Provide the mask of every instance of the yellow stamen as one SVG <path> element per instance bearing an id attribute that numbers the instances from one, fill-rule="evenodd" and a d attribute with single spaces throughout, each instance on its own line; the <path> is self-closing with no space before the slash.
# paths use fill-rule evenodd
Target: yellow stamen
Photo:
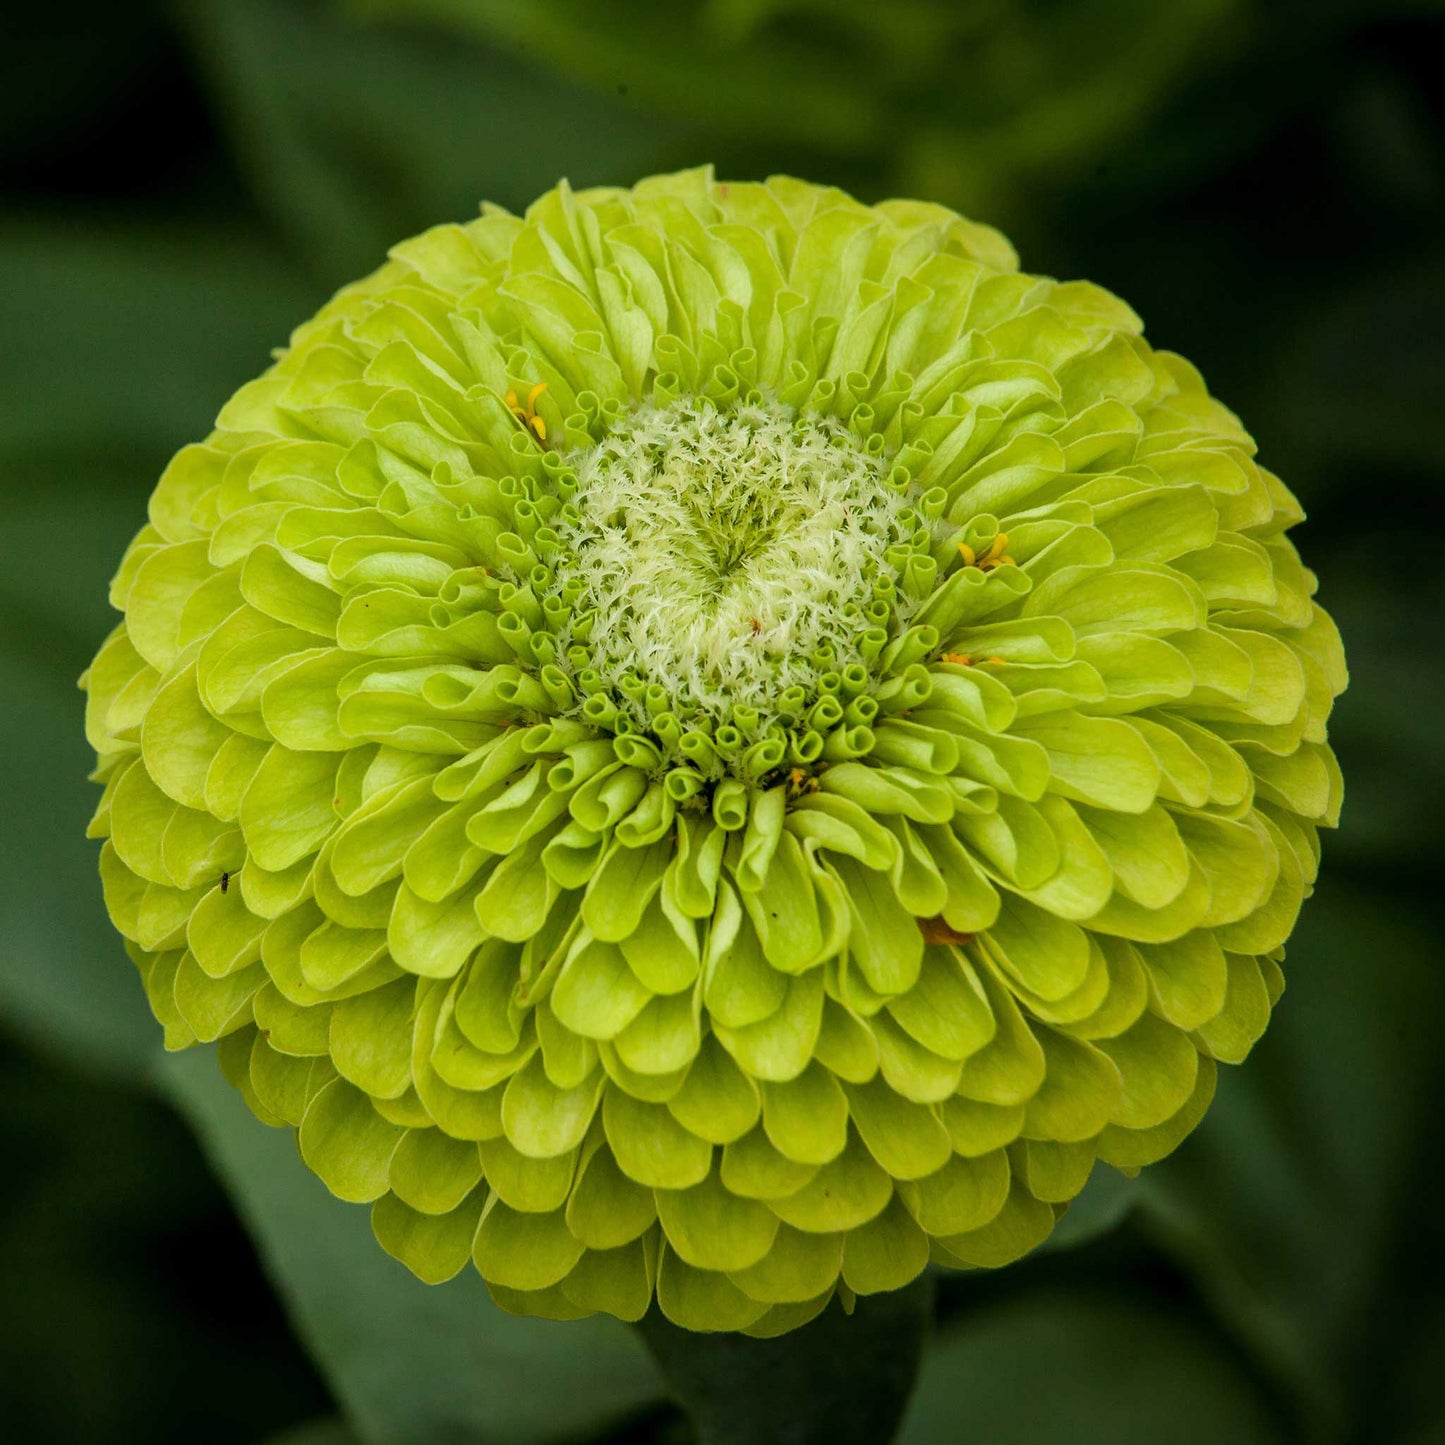
<path id="1" fill-rule="evenodd" d="M 974 549 L 965 543 L 958 543 L 958 549 L 966 567 L 976 567 L 985 572 L 1001 565 L 1011 565 L 1015 560 L 1006 554 L 1008 538 L 1006 533 L 998 533 L 981 554 L 976 553 Z"/>
<path id="2" fill-rule="evenodd" d="M 788 773 L 787 782 L 790 793 L 795 796 L 806 794 L 816 791 L 819 785 L 817 777 L 808 773 L 802 768 L 794 767 Z"/>
<path id="3" fill-rule="evenodd" d="M 548 383 L 540 382 L 531 387 L 525 405 L 520 402 L 515 388 L 509 388 L 504 395 L 504 403 L 521 425 L 535 435 L 539 441 L 546 442 L 547 436 L 547 426 L 545 420 L 536 413 L 536 401 L 547 389 Z"/>
<path id="4" fill-rule="evenodd" d="M 946 652 L 941 655 L 941 661 L 960 666 L 972 666 L 972 659 L 969 654 L 957 652 Z"/>
<path id="5" fill-rule="evenodd" d="M 960 543 L 960 551 L 963 555 L 966 565 L 977 566 L 979 570 L 987 572 L 1001 565 L 1012 564 L 1013 560 L 1005 551 L 1008 539 L 1006 533 L 998 533 L 981 555 L 976 555 L 972 549 Z"/>

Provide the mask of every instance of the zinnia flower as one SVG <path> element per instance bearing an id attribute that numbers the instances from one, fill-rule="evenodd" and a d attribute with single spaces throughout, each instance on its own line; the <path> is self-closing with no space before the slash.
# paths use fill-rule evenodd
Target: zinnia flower
<path id="1" fill-rule="evenodd" d="M 520 218 L 495 208 L 400 244 L 379 272 L 343 290 L 165 471 L 113 587 L 123 618 L 87 673 L 105 895 L 172 1048 L 219 1039 L 222 1066 L 263 1121 L 296 1127 L 304 1160 L 340 1198 L 370 1202 L 380 1244 L 431 1282 L 473 1263 L 506 1308 L 557 1317 L 661 1311 L 689 1329 L 781 1333 L 842 1297 L 899 1288 L 927 1266 L 1000 1266 L 1042 1241 L 1100 1161 L 1130 1172 L 1170 1152 L 1204 1115 L 1220 1062 L 1244 1058 L 1282 989 L 1280 959 L 1341 796 L 1324 720 L 1346 679 L 1340 642 L 1286 533 L 1302 511 L 1188 363 L 1145 344 L 1134 312 L 1100 288 L 1021 274 L 1003 237 L 937 206 L 898 200 L 872 207 L 792 178 L 729 186 L 698 169 L 622 189 L 552 190 Z"/>

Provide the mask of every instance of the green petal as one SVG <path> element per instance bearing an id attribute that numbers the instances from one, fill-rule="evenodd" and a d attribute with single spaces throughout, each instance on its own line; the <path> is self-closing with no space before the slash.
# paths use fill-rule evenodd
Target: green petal
<path id="1" fill-rule="evenodd" d="M 1133 815 L 1080 806 L 1079 812 L 1096 841 L 1102 846 L 1116 884 L 1127 896 L 1145 908 L 1162 909 L 1177 898 L 1188 882 L 1190 870 L 1189 854 L 1168 811 L 1156 804 L 1145 812 Z"/>
<path id="2" fill-rule="evenodd" d="M 378 1098 L 398 1098 L 411 1085 L 412 1022 L 415 1011 L 416 982 L 406 977 L 384 987 L 337 1002 L 332 1012 L 329 1038 L 331 1055 L 339 1072 L 369 1095 Z"/>
<path id="3" fill-rule="evenodd" d="M 1032 993 L 1046 1000 L 1059 1000 L 1080 986 L 1087 974 L 1090 956 L 1087 936 L 1081 928 L 1013 895 L 1005 893 L 1000 917 L 986 935 L 1007 975 Z"/>
<path id="4" fill-rule="evenodd" d="M 1045 1056 L 1045 1079 L 1027 1106 L 1024 1136 L 1061 1142 L 1073 1142 L 1093 1137 L 1111 1120 L 1123 1094 L 1123 1080 L 1116 1065 L 1098 1048 L 1042 1026 L 1036 1031 Z"/>
<path id="5" fill-rule="evenodd" d="M 665 889 L 654 895 L 637 927 L 619 945 L 632 971 L 644 986 L 654 994 L 675 994 L 691 986 L 698 976 L 701 965 L 695 927 L 689 918 L 667 902 Z"/>
<path id="6" fill-rule="evenodd" d="M 907 1098 L 922 1103 L 938 1103 L 955 1093 L 964 1067 L 959 1061 L 946 1058 L 927 1049 L 902 1030 L 887 1012 L 880 1012 L 870 1022 L 878 1047 L 881 1078 L 891 1090 Z"/>
<path id="7" fill-rule="evenodd" d="M 997 1031 L 992 1041 L 965 1063 L 956 1092 L 968 1099 L 1003 1106 L 1023 1104 L 1035 1094 L 1043 1081 L 1045 1072 L 1044 1054 L 1038 1039 L 1023 1017 L 1009 992 L 993 969 L 985 964 L 976 969 L 997 1023 Z"/>
<path id="8" fill-rule="evenodd" d="M 733 1193 L 746 1198 L 772 1200 L 795 1194 L 816 1176 L 817 1167 L 796 1161 L 781 1153 L 771 1142 L 761 1128 L 727 1144 L 723 1151 L 720 1168 L 723 1183 Z"/>
<path id="9" fill-rule="evenodd" d="M 275 871 L 285 869 L 317 848 L 337 822 L 332 802 L 341 754 L 326 752 L 295 752 L 276 744 L 269 750 L 249 784 L 240 802 L 240 819 L 248 848 L 262 867 Z"/>
<path id="10" fill-rule="evenodd" d="M 613 1039 L 639 1015 L 651 997 L 627 965 L 626 959 L 616 945 L 590 939 L 584 934 L 568 953 L 549 999 L 552 1011 L 561 1023 L 581 1036 L 596 1039 Z"/>
<path id="11" fill-rule="evenodd" d="M 197 1039 L 208 1043 L 252 1022 L 251 1000 L 265 979 L 265 970 L 258 962 L 219 981 L 210 978 L 200 969 L 190 951 L 185 951 L 178 961 L 171 988 L 175 1006 Z"/>
<path id="12" fill-rule="evenodd" d="M 956 1153 L 967 1158 L 975 1158 L 1006 1145 L 1019 1136 L 1024 1124 L 1025 1110 L 1022 1104 L 1007 1106 L 980 1102 L 958 1096 L 945 1101 L 941 1107 L 941 1118 Z"/>
<path id="13" fill-rule="evenodd" d="M 880 993 L 892 995 L 903 994 L 916 984 L 920 971 L 924 944 L 913 918 L 898 901 L 887 878 L 848 859 L 837 859 L 830 864 L 847 894 L 852 920 L 849 936 L 849 952 L 871 988 Z"/>
<path id="14" fill-rule="evenodd" d="M 704 1001 L 714 1024 L 739 1029 L 770 1017 L 781 1007 L 790 992 L 790 981 L 767 964 L 755 934 L 738 901 L 735 891 L 725 881 L 719 888 L 717 911 L 712 921 L 704 964 Z"/>
<path id="15" fill-rule="evenodd" d="M 997 1026 L 978 978 L 964 956 L 953 947 L 934 946 L 925 949 L 918 983 L 910 992 L 888 1003 L 888 1012 L 904 1031 L 926 1048 L 948 1059 L 965 1060 L 987 1044 L 993 1037 Z"/>
<path id="16" fill-rule="evenodd" d="M 561 1282 L 581 1258 L 585 1247 L 571 1235 L 560 1211 L 549 1213 L 521 1213 L 510 1208 L 494 1195 L 483 1210 L 471 1254 L 478 1271 L 489 1283 L 516 1290 L 540 1290 Z"/>
<path id="17" fill-rule="evenodd" d="M 354 1202 L 369 1202 L 381 1196 L 389 1186 L 389 1162 L 404 1132 L 378 1115 L 366 1095 L 340 1077 L 325 1086 L 309 1103 L 298 1133 L 300 1149 L 306 1162 L 336 1196 Z"/>
<path id="18" fill-rule="evenodd" d="M 669 997 L 653 998 L 629 1025 L 617 1035 L 614 1044 L 618 1057 L 628 1068 L 640 1073 L 669 1074 L 687 1068 L 697 1053 L 701 1043 L 700 1018 L 693 997 L 687 994 L 676 994 Z"/>
<path id="19" fill-rule="evenodd" d="M 389 1180 L 393 1195 L 411 1209 L 427 1215 L 445 1215 L 457 1209 L 482 1179 L 482 1166 L 476 1145 L 472 1142 L 455 1140 L 436 1129 L 410 1129 L 404 1135 L 390 1161 Z"/>
<path id="20" fill-rule="evenodd" d="M 638 928 L 648 901 L 659 886 L 671 852 L 671 843 L 661 841 L 644 848 L 630 848 L 618 842 L 606 853 L 591 880 L 582 904 L 582 918 L 598 940 L 615 943 L 625 939 Z"/>
<path id="21" fill-rule="evenodd" d="M 452 1278 L 469 1262 L 486 1191 L 478 1189 L 451 1212 L 439 1214 L 422 1213 L 410 1207 L 393 1194 L 385 1194 L 373 1204 L 371 1215 L 373 1232 L 384 1250 L 428 1284 L 440 1284 Z"/>
<path id="22" fill-rule="evenodd" d="M 1055 1220 L 1053 1210 L 1046 1204 L 1034 1198 L 1020 1182 L 1015 1180 L 1003 1207 L 991 1222 L 976 1230 L 943 1238 L 936 1242 L 948 1262 L 964 1266 L 996 1268 L 1022 1257 L 1044 1240 L 1052 1230 Z"/>
<path id="23" fill-rule="evenodd" d="M 831 1292 L 841 1268 L 844 1236 L 806 1233 L 778 1223 L 775 1218 L 776 1235 L 766 1255 L 750 1268 L 729 1270 L 729 1278 L 750 1298 L 770 1303 L 800 1304 Z"/>
<path id="24" fill-rule="evenodd" d="M 655 1196 L 657 1213 L 670 1245 L 683 1260 L 699 1269 L 730 1271 L 747 1269 L 767 1256 L 778 1230 L 778 1219 L 765 1204 L 732 1194 L 715 1174 L 686 1190 L 657 1189 Z"/>
<path id="25" fill-rule="evenodd" d="M 508 1140 L 521 1154 L 541 1160 L 572 1152 L 582 1141 L 595 1115 L 606 1079 L 599 1069 L 589 1079 L 571 1089 L 558 1088 L 548 1077 L 540 1056 L 535 1055 L 508 1082 L 502 1095 L 501 1120 Z"/>
<path id="26" fill-rule="evenodd" d="M 933 1173 L 898 1184 L 898 1196 L 921 1228 L 930 1236 L 951 1236 L 982 1228 L 998 1215 L 1009 1193 L 1011 1176 L 1008 1159 L 1002 1149 L 973 1159 L 952 1155 Z"/>
<path id="27" fill-rule="evenodd" d="M 1219 1014 L 1198 1029 L 1197 1034 L 1215 1059 L 1230 1063 L 1243 1062 L 1267 1024 L 1272 1006 L 1257 958 L 1247 955 L 1225 953 L 1228 971 L 1224 1006 Z"/>
<path id="28" fill-rule="evenodd" d="M 1202 1118 L 1213 1098 L 1217 1076 L 1214 1060 L 1202 1054 L 1194 1090 L 1186 1104 L 1170 1119 L 1149 1129 L 1134 1131 L 1115 1126 L 1106 1127 L 1097 1141 L 1099 1158 L 1121 1170 L 1136 1170 L 1167 1156 L 1190 1134 Z"/>
<path id="29" fill-rule="evenodd" d="M 800 1328 L 814 1319 L 830 1304 L 835 1292 L 831 1289 L 811 1300 L 794 1304 L 771 1305 L 757 1320 L 742 1328 L 741 1333 L 755 1339 L 772 1339 Z"/>
<path id="30" fill-rule="evenodd" d="M 266 920 L 253 914 L 246 906 L 239 888 L 222 893 L 219 886 L 207 891 L 191 911 L 187 928 L 187 942 L 199 966 L 212 978 L 223 978 L 259 959 L 261 955 L 261 938 L 266 926 Z"/>
<path id="31" fill-rule="evenodd" d="M 329 1060 L 291 1057 L 276 1051 L 259 1031 L 251 1048 L 248 1071 L 250 1084 L 255 1097 L 270 1113 L 295 1127 L 299 1127 L 308 1106 L 319 1090 L 337 1076 Z"/>
<path id="32" fill-rule="evenodd" d="M 856 1294 L 865 1295 L 902 1288 L 922 1272 L 929 1260 L 929 1240 L 900 1199 L 894 1198 L 883 1212 L 843 1236 L 842 1278 Z"/>
<path id="33" fill-rule="evenodd" d="M 430 978 L 449 978 L 457 973 L 484 937 L 471 900 L 464 893 L 439 904 L 423 899 L 403 882 L 398 889 L 387 932 L 387 945 L 397 965 L 411 973 Z"/>
<path id="34" fill-rule="evenodd" d="M 765 958 L 775 967 L 787 973 L 798 973 L 820 961 L 827 942 L 814 884 L 814 870 L 797 838 L 786 832 L 776 839 L 770 865 L 753 890 L 744 889 L 743 879 L 735 873 L 743 903 L 754 926 Z"/>
<path id="35" fill-rule="evenodd" d="M 839 1158 L 820 1168 L 809 1182 L 792 1195 L 770 1201 L 771 1208 L 785 1223 L 809 1233 L 836 1233 L 857 1228 L 877 1216 L 892 1198 L 892 1182 L 856 1138 Z"/>
<path id="36" fill-rule="evenodd" d="M 1076 1197 L 1088 1181 L 1096 1159 L 1097 1140 L 1072 1143 L 1029 1140 L 1018 1145 L 1013 1153 L 1020 1178 L 1034 1197 L 1048 1203 L 1065 1203 Z"/>
<path id="37" fill-rule="evenodd" d="M 562 1294 L 581 1310 L 604 1312 L 629 1323 L 642 1319 L 652 1301 L 655 1269 L 650 1261 L 648 1244 L 640 1239 L 626 1245 L 606 1251 L 589 1249 L 561 1283 Z"/>
<path id="38" fill-rule="evenodd" d="M 758 1122 L 761 1106 L 758 1087 L 737 1065 L 713 1035 L 709 1034 L 703 1040 L 682 1087 L 667 1103 L 668 1110 L 687 1131 L 713 1144 L 724 1145 L 742 1137 Z"/>
<path id="39" fill-rule="evenodd" d="M 877 1073 L 879 1066 L 879 1052 L 876 1036 L 871 1028 L 831 997 L 825 997 L 823 1015 L 815 1050 L 816 1058 L 840 1079 L 852 1083 L 866 1083 Z"/>
<path id="40" fill-rule="evenodd" d="M 614 1087 L 604 1094 L 603 1117 L 607 1138 L 620 1169 L 630 1178 L 645 1186 L 661 1189 L 686 1189 L 704 1180 L 711 1169 L 712 1147 L 704 1140 L 687 1132 L 664 1105 L 643 1102 Z"/>
<path id="41" fill-rule="evenodd" d="M 1110 1122 L 1133 1130 L 1152 1128 L 1176 1114 L 1194 1091 L 1199 1055 L 1185 1033 L 1146 1012 L 1125 1034 L 1099 1041 L 1098 1047 L 1112 1059 L 1123 1078 L 1123 1093 Z"/>
<path id="42" fill-rule="evenodd" d="M 223 745 L 234 735 L 204 708 L 196 685 L 194 665 L 169 679 L 158 691 L 146 714 L 141 734 L 141 747 L 146 771 L 161 789 L 175 801 L 194 809 L 207 809 L 206 778 Z"/>
<path id="43" fill-rule="evenodd" d="M 1141 813 L 1152 804 L 1160 786 L 1160 766 L 1144 739 L 1128 722 L 1116 719 L 1089 717 L 1077 712 L 1061 712 L 1019 721 L 1014 730 L 1022 736 L 1043 746 L 1047 753 L 1052 789 L 1071 799 L 1126 813 Z"/>
<path id="44" fill-rule="evenodd" d="M 807 1066 L 812 1056 L 821 1025 L 823 998 L 823 982 L 820 971 L 815 971 L 788 980 L 787 991 L 780 1007 L 770 1016 L 756 1023 L 737 1028 L 726 1027 L 715 1020 L 714 1026 L 717 1037 L 745 1073 L 757 1079 L 779 1082 L 796 1078 Z"/>
<path id="45" fill-rule="evenodd" d="M 657 1218 L 653 1192 L 628 1178 L 621 1172 L 610 1150 L 603 1144 L 586 1155 L 567 1205 L 566 1213 L 569 1230 L 591 1250 L 605 1251 L 618 1248 L 638 1238 L 653 1225 Z"/>
<path id="46" fill-rule="evenodd" d="M 800 1163 L 821 1165 L 838 1156 L 846 1146 L 849 1112 L 848 1101 L 837 1081 L 822 1065 L 814 1062 L 792 1081 L 777 1083 L 764 1083 L 762 1091 L 762 1117 L 764 1130 L 769 1140 L 783 1155 Z"/>
<path id="47" fill-rule="evenodd" d="M 664 1316 L 678 1327 L 696 1331 L 741 1330 L 759 1319 L 767 1310 L 766 1304 L 752 1300 L 723 1274 L 696 1269 L 683 1261 L 671 1249 L 663 1248 L 657 1281 L 657 1302 Z"/>
<path id="48" fill-rule="evenodd" d="M 483 1174 L 493 1191 L 512 1209 L 522 1213 L 551 1213 L 563 1208 L 572 1186 L 577 1162 L 577 1151 L 545 1158 L 535 1158 L 523 1155 L 505 1137 L 483 1140 L 477 1145 Z"/>

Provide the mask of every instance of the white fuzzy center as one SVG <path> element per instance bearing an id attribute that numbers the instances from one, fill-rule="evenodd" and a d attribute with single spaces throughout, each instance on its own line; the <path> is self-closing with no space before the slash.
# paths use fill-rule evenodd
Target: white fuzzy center
<path id="1" fill-rule="evenodd" d="M 859 660 L 857 646 L 876 578 L 894 571 L 884 559 L 907 499 L 886 485 L 887 463 L 870 455 L 836 422 L 769 404 L 719 411 L 707 402 L 684 400 L 668 406 L 643 408 L 598 446 L 573 458 L 580 484 L 572 502 L 581 519 L 574 524 L 557 523 L 567 560 L 558 581 L 575 575 L 585 586 L 576 610 L 595 609 L 597 618 L 587 645 L 594 667 L 613 686 L 630 671 L 645 684 L 659 683 L 682 724 L 698 712 L 721 724 L 739 704 L 763 714 L 757 730 L 767 727 L 778 694 L 796 684 L 811 692 L 820 674 Z M 630 708 L 644 726 L 649 715 L 640 701 Z"/>

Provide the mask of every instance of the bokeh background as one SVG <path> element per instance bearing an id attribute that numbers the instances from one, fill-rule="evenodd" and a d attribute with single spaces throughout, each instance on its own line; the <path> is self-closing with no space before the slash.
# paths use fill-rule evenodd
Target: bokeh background
<path id="1" fill-rule="evenodd" d="M 998 1274 L 942 1282 L 921 1378 L 900 1438 L 908 1445 L 1192 1442 L 1431 1445 L 1445 1440 L 1445 1233 L 1439 1196 L 1445 1117 L 1445 987 L 1441 958 L 1445 686 L 1440 665 L 1445 542 L 1433 504 L 1445 478 L 1445 144 L 1431 62 L 1445 38 L 1445 5 L 1427 0 L 635 0 L 74 0 L 5 8 L 0 48 L 0 1427 L 10 1441 L 421 1445 L 425 1442 L 683 1442 L 690 1432 L 633 1335 L 620 1328 L 515 1323 L 496 1314 L 473 1279 L 428 1292 L 372 1245 L 363 1211 L 330 1201 L 279 1136 L 251 1122 L 204 1058 L 161 1061 L 140 989 L 99 902 L 77 676 L 111 624 L 104 587 L 163 464 L 335 287 L 377 264 L 390 242 L 491 199 L 518 208 L 565 174 L 579 187 L 711 159 L 728 176 L 790 171 L 876 199 L 901 192 L 949 203 L 1009 231 L 1030 270 L 1100 281 L 1139 309 L 1155 344 L 1185 352 L 1248 425 L 1311 514 L 1299 540 L 1346 638 L 1353 679 L 1331 730 L 1348 778 L 1345 819 L 1286 961 L 1289 986 L 1271 1030 L 1191 1142 L 1129 1191 L 1096 1189 L 1060 1246 Z"/>

